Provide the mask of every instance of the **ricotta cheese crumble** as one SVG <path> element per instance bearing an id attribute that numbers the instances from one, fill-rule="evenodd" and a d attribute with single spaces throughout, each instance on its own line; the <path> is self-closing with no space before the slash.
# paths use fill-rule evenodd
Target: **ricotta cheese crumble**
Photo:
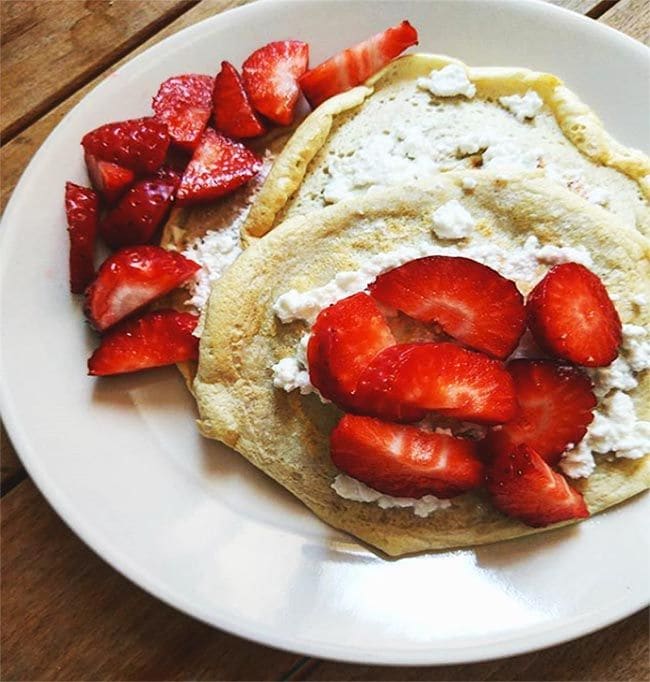
<path id="1" fill-rule="evenodd" d="M 540 112 L 543 107 L 543 101 L 536 92 L 532 90 L 528 90 L 523 96 L 519 95 L 504 96 L 499 98 L 499 102 L 514 115 L 521 123 L 526 119 L 532 119 Z"/>
<path id="2" fill-rule="evenodd" d="M 462 66 L 455 64 L 450 64 L 439 70 L 434 70 L 426 77 L 422 77 L 418 78 L 417 84 L 419 88 L 426 90 L 437 96 L 448 97 L 462 95 L 470 99 L 476 94 L 476 88 L 469 79 L 465 70 Z"/>

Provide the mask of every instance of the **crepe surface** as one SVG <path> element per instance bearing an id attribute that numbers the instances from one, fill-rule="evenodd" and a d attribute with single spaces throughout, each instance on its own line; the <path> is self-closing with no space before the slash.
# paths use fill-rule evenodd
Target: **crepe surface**
<path id="1" fill-rule="evenodd" d="M 640 151 L 623 147 L 606 132 L 597 116 L 555 76 L 519 68 L 483 67 L 471 68 L 449 57 L 422 54 L 401 57 L 362 86 L 326 101 L 305 120 L 280 155 L 246 221 L 245 234 L 258 238 L 286 219 L 318 209 L 376 185 L 409 184 L 430 178 L 435 172 L 483 167 L 492 171 L 513 163 L 518 170 L 539 167 L 549 178 L 596 203 L 601 203 L 625 224 L 650 235 L 650 159 Z M 436 96 L 418 85 L 418 80 L 450 64 L 461 65 L 476 88 L 476 96 Z M 519 118 L 498 101 L 501 96 L 524 95 L 530 90 L 541 98 L 544 107 L 531 119 Z"/>
<path id="2" fill-rule="evenodd" d="M 506 181 L 484 172 L 476 174 L 476 188 L 469 193 L 461 188 L 465 174 L 440 174 L 435 182 L 417 187 L 384 189 L 288 221 L 245 251 L 214 287 L 209 301 L 194 390 L 199 409 L 201 432 L 229 445 L 303 501 L 320 518 L 393 556 L 430 549 L 475 545 L 540 532 L 496 512 L 482 492 L 466 494 L 452 500 L 452 506 L 420 519 L 410 509 L 388 509 L 339 497 L 330 486 L 338 472 L 329 459 L 328 436 L 341 414 L 333 405 L 322 405 L 317 396 L 285 392 L 273 387 L 271 365 L 294 352 L 298 340 L 308 329 L 304 323 L 281 324 L 271 309 L 277 298 L 291 289 L 303 291 L 325 284 L 341 271 L 354 270 L 375 254 L 390 252 L 406 244 L 436 244 L 431 221 L 431 212 L 451 199 L 458 199 L 477 220 L 477 228 L 464 244 L 497 243 L 507 249 L 521 246 L 531 234 L 543 244 L 589 248 L 594 262 L 593 268 L 616 298 L 622 321 L 648 327 L 648 312 L 631 304 L 632 296 L 646 292 L 650 274 L 650 243 L 638 231 L 624 227 L 608 212 L 543 179 L 523 176 Z M 583 492 L 592 515 L 640 492 L 650 485 L 650 458 L 630 459 L 599 457 L 596 471 L 574 485 Z M 631 394 L 639 419 L 650 420 L 650 378 L 647 371 Z"/>

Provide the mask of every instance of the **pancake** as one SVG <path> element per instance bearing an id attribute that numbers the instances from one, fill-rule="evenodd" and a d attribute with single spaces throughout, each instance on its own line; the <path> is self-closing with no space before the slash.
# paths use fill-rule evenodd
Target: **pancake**
<path id="1" fill-rule="evenodd" d="M 508 174 L 537 168 L 547 177 L 615 214 L 620 222 L 650 236 L 650 159 L 642 152 L 624 147 L 606 132 L 596 114 L 555 76 L 521 68 L 469 67 L 449 57 L 416 53 L 396 60 L 362 86 L 330 99 L 312 113 L 298 129 L 274 165 L 244 226 L 248 238 L 258 238 L 288 218 L 316 210 L 379 185 L 409 184 L 427 179 L 439 171 L 478 168 Z M 464 91 L 465 95 L 441 96 L 432 93 Z M 455 65 L 441 82 L 440 70 Z"/>
<path id="2" fill-rule="evenodd" d="M 199 426 L 203 434 L 230 446 L 296 496 L 322 520 L 391 555 L 443 548 L 469 546 L 541 532 L 495 511 L 481 491 L 455 497 L 449 506 L 421 519 L 410 509 L 390 508 L 342 498 L 331 488 L 337 472 L 328 455 L 328 436 L 341 414 L 332 404 L 322 404 L 318 397 L 274 388 L 272 366 L 293 353 L 309 326 L 303 321 L 282 324 L 272 308 L 279 297 L 292 289 L 302 292 L 325 285 L 339 272 L 356 270 L 374 256 L 409 247 L 425 250 L 448 245 L 432 234 L 432 211 L 456 198 L 477 222 L 471 235 L 453 245 L 460 250 L 483 247 L 515 252 L 534 236 L 541 246 L 587 247 L 593 261 L 592 269 L 600 276 L 614 298 L 623 322 L 647 328 L 650 316 L 641 302 L 648 291 L 650 272 L 650 242 L 636 230 L 622 225 L 611 213 L 542 178 L 521 176 L 505 180 L 485 172 L 475 174 L 475 189 L 467 190 L 466 173 L 441 173 L 434 183 L 410 187 L 384 188 L 309 214 L 292 218 L 246 250 L 213 287 L 208 306 L 194 391 L 200 414 Z M 590 477 L 575 482 L 593 515 L 642 491 L 650 485 L 650 458 L 628 459 L 611 454 L 597 457 L 597 467 Z M 650 377 L 647 371 L 637 375 L 638 386 L 629 393 L 639 419 L 650 420 Z M 552 263 L 553 248 L 547 254 Z"/>

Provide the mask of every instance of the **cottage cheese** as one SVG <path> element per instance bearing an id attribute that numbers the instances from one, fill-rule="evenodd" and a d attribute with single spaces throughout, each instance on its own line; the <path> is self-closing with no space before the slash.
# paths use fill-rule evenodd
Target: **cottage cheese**
<path id="1" fill-rule="evenodd" d="M 418 79 L 417 84 L 419 88 L 426 90 L 437 96 L 448 97 L 462 95 L 468 98 L 473 98 L 476 93 L 476 88 L 470 81 L 465 70 L 462 66 L 455 64 L 450 64 L 439 70 L 432 70 L 428 77 L 422 77 Z"/>
<path id="2" fill-rule="evenodd" d="M 506 178 L 513 173 L 534 171 L 540 166 L 542 158 L 542 151 L 537 148 L 529 148 L 518 143 L 508 140 L 502 140 L 489 145 L 483 154 L 483 168 L 500 174 Z"/>
<path id="3" fill-rule="evenodd" d="M 524 96 L 516 95 L 500 97 L 499 102 L 507 109 L 514 114 L 517 119 L 522 122 L 526 119 L 531 119 L 535 117 L 543 107 L 543 101 L 536 92 L 532 90 L 528 90 Z"/>
<path id="4" fill-rule="evenodd" d="M 433 230 L 438 237 L 442 239 L 460 239 L 469 236 L 474 228 L 475 222 L 470 213 L 461 205 L 459 201 L 454 199 L 442 205 L 434 211 L 432 218 L 433 222 Z"/>

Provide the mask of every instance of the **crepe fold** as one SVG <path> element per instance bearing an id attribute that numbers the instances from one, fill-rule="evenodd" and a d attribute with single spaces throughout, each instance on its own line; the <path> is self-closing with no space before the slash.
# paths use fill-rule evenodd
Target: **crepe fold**
<path id="1" fill-rule="evenodd" d="M 650 243 L 638 231 L 621 226 L 612 214 L 541 178 L 521 176 L 507 181 L 483 172 L 476 175 L 477 186 L 471 193 L 462 189 L 463 174 L 445 173 L 431 183 L 405 189 L 400 187 L 378 190 L 319 211 L 290 219 L 246 250 L 212 289 L 200 351 L 199 367 L 194 386 L 203 434 L 230 446 L 296 496 L 322 520 L 394 556 L 424 550 L 475 545 L 539 532 L 497 512 L 482 492 L 464 494 L 452 500 L 452 506 L 420 519 L 409 509 L 382 509 L 377 505 L 345 500 L 330 487 L 337 473 L 328 454 L 329 433 L 342 414 L 332 405 L 322 404 L 317 396 L 287 393 L 272 386 L 272 364 L 295 353 L 296 344 L 309 327 L 302 321 L 283 325 L 272 312 L 275 299 L 292 288 L 302 292 L 325 284 L 341 271 L 356 270 L 372 255 L 390 252 L 404 245 L 441 244 L 432 233 L 431 212 L 451 199 L 458 199 L 478 223 L 473 234 L 455 246 L 491 242 L 512 250 L 534 234 L 542 245 L 583 246 L 590 251 L 595 270 L 616 300 L 622 321 L 647 326 L 649 314 L 630 303 L 633 297 L 647 289 L 650 276 Z M 632 459 L 598 456 L 595 473 L 574 485 L 583 492 L 592 515 L 639 493 L 650 485 L 650 458 Z M 632 394 L 639 419 L 650 419 L 650 378 L 647 371 Z"/>

